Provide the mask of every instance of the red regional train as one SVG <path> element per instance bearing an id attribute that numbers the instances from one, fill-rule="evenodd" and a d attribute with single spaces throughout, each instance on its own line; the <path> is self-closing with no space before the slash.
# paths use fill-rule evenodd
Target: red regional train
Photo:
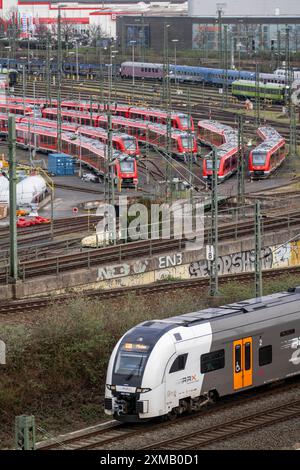
<path id="1" fill-rule="evenodd" d="M 113 147 L 123 153 L 130 155 L 137 156 L 141 154 L 137 139 L 133 136 L 123 133 L 113 131 L 112 140 Z M 72 123 L 64 122 L 62 124 L 62 131 L 67 132 L 72 132 L 76 133 L 80 136 L 81 135 L 98 140 L 107 145 L 108 143 L 108 133 L 104 129 L 85 126 L 80 126 Z M 27 124 L 29 129 L 35 126 L 57 129 L 57 122 L 50 119 L 26 117 L 21 116 L 16 118 L 17 123 Z M 5 114 L 0 114 L 0 133 L 7 135 L 8 130 L 8 116 Z"/>
<path id="2" fill-rule="evenodd" d="M 138 141 L 146 142 L 160 149 L 165 150 L 166 146 L 167 126 L 160 124 L 155 124 L 138 119 L 135 120 L 117 116 L 112 116 L 112 126 L 114 130 L 121 130 L 132 136 L 136 137 Z M 191 153 L 196 159 L 197 153 L 197 143 L 194 134 L 177 130 L 179 129 L 172 129 L 171 134 L 171 151 L 173 155 L 184 159 Z M 94 127 L 102 127 L 107 128 L 108 122 L 107 116 L 99 114 L 92 114 L 92 120 L 90 114 L 83 114 L 77 111 L 71 110 L 62 110 L 62 119 L 67 122 L 85 125 L 90 125 L 91 121 Z M 57 119 L 57 108 L 46 108 L 41 112 L 44 118 L 55 120 Z"/>
<path id="3" fill-rule="evenodd" d="M 286 143 L 284 138 L 272 127 L 264 126 L 266 127 L 260 127 L 257 131 L 258 135 L 263 139 L 263 142 L 250 152 L 249 159 L 249 171 L 252 179 L 259 179 L 266 178 L 280 166 L 286 158 Z"/>
<path id="4" fill-rule="evenodd" d="M 98 141 L 84 137 L 80 138 L 73 133 L 69 132 L 62 132 L 62 152 L 69 154 L 86 164 L 90 168 L 94 169 L 96 173 L 103 176 L 107 170 L 107 146 Z M 57 150 L 57 134 L 56 130 L 37 126 L 28 129 L 28 124 L 16 123 L 16 138 L 18 145 L 27 148 L 30 143 L 36 146 L 37 150 L 49 152 Z M 114 150 L 113 155 L 114 178 L 121 180 L 122 186 L 137 186 L 138 182 L 138 176 L 136 159 L 133 157 Z"/>
<path id="5" fill-rule="evenodd" d="M 26 106 L 21 105 L 17 103 L 8 102 L 4 101 L 0 101 L 0 112 L 3 113 L 9 113 L 18 115 L 33 116 L 33 111 L 31 107 L 26 105 Z"/>
<path id="6" fill-rule="evenodd" d="M 166 125 L 168 120 L 168 111 L 155 108 L 148 108 L 144 107 L 130 106 L 123 104 L 118 104 L 116 103 L 111 105 L 110 109 L 113 115 L 118 116 L 122 116 L 131 119 L 140 119 L 152 122 L 153 123 L 162 124 Z M 92 106 L 93 112 L 102 113 L 108 109 L 102 104 L 88 102 L 68 101 L 62 101 L 61 105 L 62 109 L 75 110 L 89 113 Z M 170 113 L 171 126 L 176 129 L 193 132 L 194 130 L 194 122 L 192 117 L 184 113 L 174 111 Z M 49 103 L 45 100 L 29 98 L 14 97 L 10 99 L 12 103 L 25 103 L 29 105 L 37 105 L 46 107 Z M 57 107 L 57 100 L 52 100 L 50 105 Z"/>
<path id="7" fill-rule="evenodd" d="M 212 120 L 202 120 L 198 122 L 198 139 L 204 144 L 212 147 L 216 147 L 217 155 L 218 181 L 222 181 L 229 177 L 237 171 L 239 150 L 238 145 L 238 132 L 229 126 L 223 124 Z M 211 180 L 213 172 L 213 165 L 212 152 L 203 161 L 203 178 L 207 180 Z"/>

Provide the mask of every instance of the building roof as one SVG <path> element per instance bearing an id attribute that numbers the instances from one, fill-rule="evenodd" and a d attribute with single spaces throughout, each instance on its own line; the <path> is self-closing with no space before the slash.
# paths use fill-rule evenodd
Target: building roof
<path id="1" fill-rule="evenodd" d="M 138 0 L 101 0 L 103 1 L 95 0 L 63 0 L 63 5 L 68 3 L 73 4 L 84 4 L 95 5 L 95 7 L 101 8 L 104 4 L 108 5 L 113 4 L 137 4 L 141 3 L 148 4 L 153 4 L 158 5 L 162 3 L 177 4 L 186 3 L 186 0 L 160 0 L 156 2 L 149 0 L 144 0 L 141 2 Z M 18 0 L 18 4 L 35 4 L 48 3 L 54 5 L 59 3 L 62 4 L 62 0 Z"/>

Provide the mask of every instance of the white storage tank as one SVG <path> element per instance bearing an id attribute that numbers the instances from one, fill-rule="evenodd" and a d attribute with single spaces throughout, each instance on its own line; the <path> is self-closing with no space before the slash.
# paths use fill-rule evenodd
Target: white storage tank
<path id="1" fill-rule="evenodd" d="M 38 175 L 34 175 L 25 178 L 17 184 L 17 206 L 30 206 L 31 203 L 38 202 L 43 198 L 47 190 L 46 182 L 45 182 L 44 178 Z M 9 183 L 8 179 L 3 176 L 0 176 L 0 202 L 5 202 L 3 203 L 9 204 Z"/>

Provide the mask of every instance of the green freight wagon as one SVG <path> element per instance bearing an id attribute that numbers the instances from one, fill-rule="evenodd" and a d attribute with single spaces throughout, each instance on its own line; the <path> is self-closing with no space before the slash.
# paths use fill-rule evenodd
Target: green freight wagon
<path id="1" fill-rule="evenodd" d="M 261 99 L 272 100 L 270 101 L 281 103 L 285 101 L 286 86 L 281 84 L 271 83 L 265 83 L 259 82 L 259 95 Z M 256 83 L 252 81 L 243 80 L 239 80 L 232 83 L 232 95 L 241 98 L 251 98 L 256 99 Z"/>

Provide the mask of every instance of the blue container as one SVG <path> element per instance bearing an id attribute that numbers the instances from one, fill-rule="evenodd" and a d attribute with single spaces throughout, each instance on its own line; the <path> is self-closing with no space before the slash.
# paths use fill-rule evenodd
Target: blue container
<path id="1" fill-rule="evenodd" d="M 69 155 L 62 153 L 53 153 L 48 155 L 48 171 L 52 174 L 58 176 L 74 175 L 74 159 Z"/>

